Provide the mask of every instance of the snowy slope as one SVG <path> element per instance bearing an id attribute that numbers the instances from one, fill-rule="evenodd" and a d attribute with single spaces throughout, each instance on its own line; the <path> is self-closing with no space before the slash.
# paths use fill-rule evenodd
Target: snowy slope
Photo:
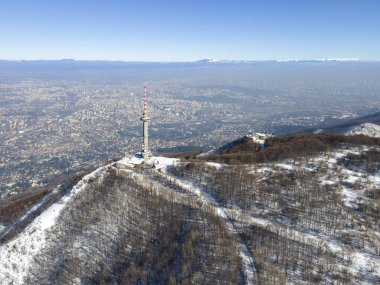
<path id="1" fill-rule="evenodd" d="M 371 147 L 362 146 L 339 149 L 313 157 L 302 157 L 297 160 L 289 159 L 283 161 L 233 166 L 207 162 L 203 162 L 205 168 L 198 165 L 198 169 L 189 174 L 183 174 L 179 172 L 177 182 L 202 198 L 210 204 L 216 206 L 221 217 L 228 217 L 233 225 L 242 225 L 242 229 L 237 226 L 236 231 L 243 231 L 249 225 L 271 232 L 287 240 L 318 248 L 339 258 L 335 264 L 335 272 L 348 272 L 354 276 L 362 276 L 361 284 L 375 284 L 380 277 L 380 259 L 377 253 L 380 240 L 380 235 L 376 227 L 367 226 L 361 209 L 364 201 L 368 200 L 368 190 L 380 188 L 380 177 L 378 171 L 368 172 L 367 168 L 356 164 L 346 165 L 343 160 L 348 156 L 359 156 L 363 153 L 378 150 L 378 147 Z M 288 214 L 303 211 L 299 204 L 297 196 L 298 191 L 294 191 L 295 196 L 286 196 L 283 190 L 281 203 L 287 203 L 287 209 L 274 203 L 268 211 L 267 200 L 261 200 L 261 196 L 274 197 L 273 183 L 277 183 L 276 177 L 298 177 L 306 180 L 312 177 L 309 184 L 329 185 L 327 192 L 335 192 L 338 201 L 337 212 L 348 213 L 346 217 L 354 217 L 359 222 L 355 224 L 345 220 L 334 224 L 341 229 L 334 232 L 327 229 L 328 219 L 323 219 L 322 226 L 318 228 L 301 223 L 302 217 L 294 223 L 289 223 Z M 254 194 L 252 199 L 255 204 L 252 208 L 244 209 L 237 204 L 235 198 L 240 191 L 235 192 L 228 186 L 229 182 L 223 182 L 223 176 L 228 177 L 227 181 L 232 178 L 241 177 L 249 186 L 232 181 L 237 188 L 243 187 L 241 193 L 254 192 L 252 193 L 268 192 L 268 194 L 260 195 Z M 341 236 L 348 233 L 354 237 L 360 236 L 364 240 L 371 240 L 369 244 L 359 247 L 353 243 L 342 242 Z M 303 273 L 294 271 L 287 281 L 291 284 L 303 284 L 300 277 Z M 207 167 L 220 170 L 224 175 L 208 174 Z M 244 175 L 244 171 L 255 177 L 250 180 Z M 268 181 L 269 187 L 262 187 L 266 184 L 261 181 Z M 219 184 L 213 184 L 212 180 L 220 180 Z M 329 284 L 334 279 L 327 279 L 325 284 Z M 314 209 L 308 204 L 304 209 Z M 325 206 L 322 202 L 319 206 L 322 210 Z M 228 190 L 223 193 L 222 187 Z M 291 213 L 288 209 L 296 209 Z M 234 177 L 231 173 L 239 174 Z M 291 180 L 283 179 L 287 183 Z M 322 278 L 328 278 L 327 274 Z M 356 284 L 349 282 L 345 284 Z"/>
<path id="2" fill-rule="evenodd" d="M 70 192 L 44 211 L 22 232 L 12 240 L 0 246 L 0 284 L 24 284 L 23 280 L 33 264 L 33 259 L 43 248 L 47 246 L 51 229 L 56 223 L 65 207 L 77 194 L 85 189 L 89 181 L 101 177 L 111 165 L 108 165 L 97 169 L 93 172 L 85 176 L 74 186 Z M 145 164 L 157 170 L 176 163 L 180 160 L 177 159 L 153 156 Z M 127 168 L 132 168 L 143 163 L 143 158 L 138 154 L 133 154 L 125 157 L 116 163 L 120 165 L 124 165 Z M 32 208 L 31 212 L 38 208 L 42 202 Z M 24 219 L 30 212 L 20 219 Z"/>
<path id="3" fill-rule="evenodd" d="M 192 179 L 175 176 L 168 167 L 181 164 L 179 159 L 154 156 L 146 161 L 138 154 L 126 156 L 114 164 L 102 167 L 87 175 L 65 196 L 59 201 L 49 207 L 36 218 L 25 230 L 12 240 L 0 246 L 0 284 L 24 284 L 23 280 L 32 268 L 35 256 L 48 245 L 52 236 L 51 232 L 68 203 L 72 202 L 76 195 L 87 188 L 88 182 L 96 179 L 100 181 L 112 166 L 117 166 L 118 171 L 132 173 L 141 180 L 141 185 L 151 182 L 146 174 L 150 172 L 161 178 L 168 185 L 167 192 L 157 191 L 158 195 L 167 195 L 168 199 L 174 199 L 179 203 L 188 203 L 197 202 L 208 207 L 220 218 L 224 221 L 230 234 L 239 236 L 245 226 L 254 226 L 263 228 L 287 239 L 315 246 L 323 245 L 323 249 L 336 255 L 342 255 L 344 260 L 343 252 L 350 252 L 352 259 L 350 267 L 339 266 L 355 275 L 365 273 L 371 268 L 371 276 L 380 276 L 380 267 L 375 265 L 380 263 L 380 257 L 374 255 L 371 249 L 351 247 L 342 243 L 334 237 L 323 231 L 317 232 L 286 224 L 272 219 L 270 215 L 258 214 L 257 209 L 249 210 L 244 210 L 235 205 L 231 206 L 222 204 L 207 188 L 207 182 L 198 183 Z M 352 149 L 342 149 L 323 155 L 298 161 L 286 160 L 280 162 L 241 166 L 241 170 L 257 176 L 255 183 L 260 180 L 269 179 L 273 173 L 278 174 L 303 172 L 314 173 L 320 173 L 318 177 L 320 185 L 335 185 L 340 193 L 343 204 L 350 212 L 357 208 L 360 200 L 366 199 L 365 192 L 367 188 L 380 188 L 380 179 L 378 173 L 368 174 L 359 168 L 347 169 L 339 160 L 350 154 L 358 155 L 363 151 L 370 150 L 364 147 Z M 245 240 L 241 238 L 237 251 L 243 262 L 246 284 L 254 284 L 258 267 L 254 263 L 256 257 L 252 256 L 249 246 Z M 206 167 L 222 171 L 231 166 L 212 162 L 205 162 Z M 365 229 L 363 224 L 363 229 L 373 236 L 373 240 L 378 241 L 379 232 L 375 229 Z M 351 228 L 350 232 L 360 232 L 362 228 Z M 144 162 L 147 169 L 140 167 Z M 177 193 L 178 188 L 182 189 L 182 193 Z M 366 284 L 371 284 L 368 278 Z"/>
<path id="4" fill-rule="evenodd" d="M 80 192 L 86 188 L 87 182 L 102 175 L 107 167 L 107 166 L 95 170 L 95 171 L 85 176 L 74 186 L 70 192 L 44 211 L 22 232 L 18 236 L 6 243 L 0 246 L 0 284 L 24 284 L 23 280 L 33 265 L 34 256 L 35 256 L 46 246 L 49 239 L 49 233 L 51 229 L 55 224 L 61 213 L 67 204 Z"/>
<path id="5" fill-rule="evenodd" d="M 339 165 L 338 160 L 343 158 L 350 154 L 357 155 L 364 151 L 369 151 L 368 147 L 363 147 L 358 149 L 342 150 L 338 150 L 331 153 L 326 157 L 315 157 L 302 163 L 291 161 L 287 163 L 272 163 L 257 165 L 251 173 L 262 173 L 264 178 L 268 174 L 280 171 L 293 172 L 309 172 L 316 173 L 321 164 L 327 165 L 327 173 L 319 178 L 321 185 L 325 184 L 338 186 L 341 190 L 342 200 L 345 206 L 354 210 L 358 208 L 359 201 L 367 199 L 365 196 L 365 191 L 370 188 L 380 188 L 380 176 L 377 174 L 371 175 L 362 171 L 360 168 L 351 170 L 347 169 L 343 166 Z M 335 254 L 339 254 L 343 252 L 350 252 L 353 257 L 351 263 L 352 263 L 348 270 L 354 274 L 370 271 L 375 275 L 380 276 L 380 257 L 367 252 L 365 249 L 351 248 L 337 241 L 333 237 L 321 233 L 317 234 L 311 231 L 307 232 L 290 228 L 284 225 L 265 219 L 254 217 L 241 217 L 241 210 L 229 210 L 231 216 L 235 216 L 237 220 L 246 219 L 244 223 L 252 224 L 275 230 L 280 233 L 280 229 L 293 239 L 300 242 L 307 241 L 307 243 L 317 245 L 322 244 Z M 346 185 L 358 184 L 358 189 Z M 373 231 L 373 236 L 379 236 L 379 231 Z M 361 284 L 372 284 L 368 280 Z M 369 230 L 362 226 L 362 230 Z M 355 230 L 351 229 L 352 233 Z"/>
<path id="6" fill-rule="evenodd" d="M 359 135 L 361 134 L 372 137 L 380 137 L 380 126 L 376 124 L 370 123 L 363 123 L 362 125 L 356 126 L 352 128 L 347 132 L 346 131 L 346 135 Z"/>

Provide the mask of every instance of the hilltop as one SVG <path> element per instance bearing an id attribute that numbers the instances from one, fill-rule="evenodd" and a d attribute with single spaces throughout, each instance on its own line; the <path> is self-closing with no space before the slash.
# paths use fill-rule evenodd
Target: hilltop
<path id="1" fill-rule="evenodd" d="M 36 203 L 25 215 L 34 210 L 41 209 L 19 233 L 4 241 L 0 248 L 0 279 L 6 284 L 215 284 L 305 284 L 315 283 L 374 284 L 380 282 L 380 218 L 379 214 L 380 200 L 380 139 L 361 135 L 353 136 L 303 134 L 268 138 L 263 147 L 245 137 L 208 154 L 184 156 L 188 158 L 167 158 L 154 156 L 145 164 L 139 155 L 127 156 L 116 162 L 111 162 L 82 177 L 78 177 L 64 187 L 59 188 L 47 195 L 57 195 L 47 204 L 39 196 Z"/>

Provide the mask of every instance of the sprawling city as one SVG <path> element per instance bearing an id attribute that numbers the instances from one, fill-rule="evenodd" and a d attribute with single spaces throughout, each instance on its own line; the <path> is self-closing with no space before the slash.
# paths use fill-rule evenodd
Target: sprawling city
<path id="1" fill-rule="evenodd" d="M 371 80 L 366 77 L 369 69 L 380 75 L 380 64 L 376 63 L 246 63 L 242 64 L 202 62 L 195 66 L 191 63 L 165 67 L 134 67 L 125 62 L 120 70 L 114 70 L 112 63 L 104 63 L 102 67 L 86 68 L 86 62 L 65 62 L 51 63 L 55 69 L 53 74 L 45 70 L 43 65 L 30 62 L 31 68 L 39 69 L 37 76 L 30 72 L 16 73 L 23 68 L 21 63 L 0 62 L 3 78 L 0 89 L 1 181 L 1 198 L 33 188 L 43 188 L 63 176 L 89 169 L 106 161 L 140 149 L 142 144 L 140 120 L 143 102 L 144 69 L 148 71 L 148 99 L 151 122 L 150 134 L 151 146 L 154 151 L 169 152 L 177 146 L 190 146 L 190 150 L 208 150 L 222 145 L 252 131 L 284 133 L 303 127 L 327 124 L 374 112 L 380 108 L 378 97 L 380 85 L 375 78 Z M 313 82 L 308 74 L 316 67 L 331 75 Z M 343 70 L 349 74 L 342 84 L 340 75 L 334 73 Z M 10 72 L 4 68 L 11 63 L 15 77 L 10 80 Z M 362 78 L 354 77 L 356 68 L 363 71 Z M 293 69 L 292 73 L 284 73 L 281 69 L 288 67 Z M 259 74 L 262 68 L 273 70 L 264 74 Z M 219 70 L 220 76 L 215 78 L 215 70 Z"/>

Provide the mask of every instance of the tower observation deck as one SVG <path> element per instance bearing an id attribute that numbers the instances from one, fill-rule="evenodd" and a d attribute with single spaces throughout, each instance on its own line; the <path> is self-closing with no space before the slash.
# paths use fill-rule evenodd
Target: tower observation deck
<path id="1" fill-rule="evenodd" d="M 143 123 L 143 142 L 142 155 L 145 160 L 151 156 L 151 152 L 149 151 L 148 136 L 149 138 L 148 131 L 148 126 L 150 119 L 147 108 L 147 87 L 145 83 L 144 88 L 144 105 L 143 114 L 141 118 L 140 119 Z"/>

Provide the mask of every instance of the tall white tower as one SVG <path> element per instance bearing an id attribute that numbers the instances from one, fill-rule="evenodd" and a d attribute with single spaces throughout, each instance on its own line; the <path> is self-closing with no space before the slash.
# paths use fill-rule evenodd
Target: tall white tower
<path id="1" fill-rule="evenodd" d="M 148 138 L 148 126 L 150 119 L 149 115 L 148 117 L 147 104 L 147 87 L 145 83 L 144 86 L 144 103 L 143 116 L 140 118 L 143 123 L 143 142 L 142 155 L 145 160 L 151 156 L 151 152 L 149 151 Z"/>

